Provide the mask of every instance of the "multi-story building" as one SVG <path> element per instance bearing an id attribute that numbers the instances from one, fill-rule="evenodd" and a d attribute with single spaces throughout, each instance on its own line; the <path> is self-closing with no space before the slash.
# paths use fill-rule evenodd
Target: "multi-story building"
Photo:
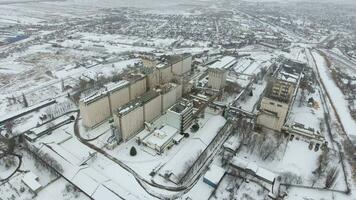
<path id="1" fill-rule="evenodd" d="M 83 121 L 83 125 L 89 128 L 91 128 L 97 125 L 106 120 L 112 116 L 114 111 L 119 107 L 140 96 L 146 92 L 146 76 L 142 75 L 133 75 L 125 78 L 128 80 L 123 80 L 116 83 L 109 83 L 92 95 L 91 95 L 80 100 L 79 105 L 80 110 Z"/>
<path id="2" fill-rule="evenodd" d="M 117 126 L 119 137 L 126 141 L 136 135 L 139 131 L 143 129 L 145 122 L 151 122 L 155 119 L 159 117 L 163 113 L 179 99 L 181 98 L 182 92 L 182 85 L 172 84 L 167 84 L 159 89 L 155 90 L 151 90 L 140 96 L 132 100 L 126 104 L 117 109 L 114 113 L 114 120 Z"/>
<path id="3" fill-rule="evenodd" d="M 177 129 L 181 132 L 185 131 L 192 123 L 193 119 L 193 103 L 186 100 L 182 100 L 173 105 L 172 107 L 167 110 L 167 124 Z"/>
<path id="4" fill-rule="evenodd" d="M 292 99 L 293 94 L 296 86 L 293 83 L 277 79 L 272 81 L 268 83 L 267 90 L 265 95 L 262 99 L 259 112 L 257 119 L 257 124 L 262 125 L 271 129 L 275 130 L 280 131 L 286 119 Z"/>
<path id="5" fill-rule="evenodd" d="M 283 62 L 267 85 L 264 97 L 262 98 L 258 115 L 257 116 L 257 124 L 277 131 L 281 131 L 286 121 L 290 108 L 294 101 L 299 84 L 301 76 L 306 64 L 298 61 L 284 58 Z"/>
<path id="6" fill-rule="evenodd" d="M 87 127 L 93 127 L 96 125 L 109 118 L 111 113 L 110 109 L 110 105 L 108 96 L 107 91 L 101 91 L 99 92 L 87 97 L 80 100 L 79 107 L 83 121 L 83 125 Z"/>
<path id="7" fill-rule="evenodd" d="M 154 91 L 149 91 L 143 95 L 133 100 L 119 108 L 117 110 L 114 114 L 114 120 L 117 126 L 119 137 L 125 141 L 126 141 L 136 135 L 144 126 L 144 122 L 152 120 L 157 117 L 161 114 L 160 109 L 161 108 L 160 101 L 160 96 L 158 92 Z"/>
<path id="8" fill-rule="evenodd" d="M 149 89 L 152 89 L 163 84 L 169 83 L 176 77 L 180 77 L 186 74 L 191 71 L 192 63 L 192 56 L 189 54 L 181 54 L 179 55 L 164 55 L 156 59 L 152 56 L 142 56 L 141 58 L 144 66 L 142 71 L 147 75 L 147 84 Z"/>

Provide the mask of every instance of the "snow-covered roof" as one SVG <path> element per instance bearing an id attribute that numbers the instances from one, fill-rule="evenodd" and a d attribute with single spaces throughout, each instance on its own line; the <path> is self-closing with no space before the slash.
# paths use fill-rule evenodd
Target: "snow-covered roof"
<path id="1" fill-rule="evenodd" d="M 148 144 L 156 146 L 160 148 L 162 147 L 177 134 L 178 134 L 178 130 L 170 126 L 166 125 L 160 129 L 156 130 L 150 135 L 146 138 L 145 138 L 143 142 Z"/>
<path id="2" fill-rule="evenodd" d="M 235 57 L 230 56 L 226 56 L 220 59 L 216 62 L 209 66 L 209 68 L 214 69 L 225 69 L 236 63 L 236 61 L 237 61 Z"/>
<path id="3" fill-rule="evenodd" d="M 247 167 L 248 163 L 248 161 L 246 160 L 235 156 L 235 157 L 232 158 L 230 162 L 232 164 L 237 167 L 242 168 L 240 169 L 245 169 Z"/>
<path id="4" fill-rule="evenodd" d="M 241 142 L 240 143 L 240 139 L 236 136 L 234 137 L 230 137 L 223 145 L 224 148 L 227 148 L 232 150 L 233 151 L 234 151 L 239 147 Z"/>
<path id="5" fill-rule="evenodd" d="M 225 174 L 225 170 L 222 168 L 214 164 L 212 164 L 207 172 L 205 173 L 204 178 L 205 179 L 209 180 L 212 183 L 216 185 L 218 184 L 224 175 Z"/>
<path id="6" fill-rule="evenodd" d="M 264 168 L 260 167 L 257 170 L 256 175 L 268 181 L 273 182 L 276 177 L 276 176 L 277 175 L 272 172 Z"/>
<path id="7" fill-rule="evenodd" d="M 246 169 L 251 171 L 255 173 L 256 173 L 258 169 L 258 165 L 257 164 L 253 162 L 249 162 L 246 167 Z"/>
<path id="8" fill-rule="evenodd" d="M 257 163 L 248 161 L 249 160 L 247 160 L 236 156 L 231 159 L 230 164 L 243 170 L 247 170 L 251 171 L 254 175 L 264 179 L 270 182 L 273 182 L 276 177 L 276 174 L 275 174 L 269 170 L 266 169 L 257 165 Z"/>
<path id="9" fill-rule="evenodd" d="M 25 174 L 22 180 L 24 183 L 25 184 L 33 191 L 35 191 L 39 190 L 42 186 L 37 180 L 38 180 L 38 176 L 36 175 L 32 172 L 29 172 Z"/>
<path id="10" fill-rule="evenodd" d="M 298 75 L 289 73 L 284 71 L 281 71 L 278 75 L 278 79 L 294 83 L 297 83 L 299 78 L 299 76 Z"/>
<path id="11" fill-rule="evenodd" d="M 125 80 L 121 80 L 121 81 L 115 83 L 113 82 L 109 83 L 103 86 L 105 87 L 107 91 L 111 92 L 112 91 L 116 91 L 114 90 L 120 89 L 124 87 L 129 85 L 129 81 Z"/>
<path id="12" fill-rule="evenodd" d="M 107 91 L 105 90 L 99 90 L 94 93 L 81 99 L 80 101 L 84 103 L 88 104 L 99 99 L 101 99 L 101 98 L 106 96 L 107 95 Z"/>
<path id="13" fill-rule="evenodd" d="M 217 115 L 210 118 L 202 128 L 181 148 L 179 152 L 178 152 L 161 168 L 160 173 L 163 177 L 166 173 L 171 175 L 170 180 L 177 183 L 181 180 L 182 176 L 181 175 L 186 173 L 187 167 L 189 168 L 193 165 L 195 161 L 210 143 L 225 124 L 227 120 L 221 116 Z"/>

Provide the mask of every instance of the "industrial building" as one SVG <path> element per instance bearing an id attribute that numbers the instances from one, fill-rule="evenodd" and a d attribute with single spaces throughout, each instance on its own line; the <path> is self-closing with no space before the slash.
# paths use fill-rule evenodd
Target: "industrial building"
<path id="1" fill-rule="evenodd" d="M 91 95 L 81 99 L 79 103 L 79 107 L 83 121 L 83 125 L 86 127 L 91 128 L 110 118 L 113 114 L 114 110 L 119 107 L 125 104 L 141 95 L 145 93 L 147 89 L 146 86 L 146 76 L 139 74 L 126 77 L 129 80 L 123 80 L 116 83 L 110 83 L 106 85 L 95 93 Z"/>
<path id="2" fill-rule="evenodd" d="M 143 128 L 147 116 L 148 119 L 152 119 L 160 115 L 160 106 L 161 107 L 159 99 L 160 99 L 160 94 L 155 91 L 149 91 L 143 95 L 133 100 L 119 108 L 117 110 L 114 114 L 114 120 L 117 126 L 119 137 L 125 141 L 129 139 L 133 136 L 140 130 Z M 158 110 L 159 112 L 154 113 L 150 113 L 147 109 L 148 108 L 155 110 Z"/>
<path id="3" fill-rule="evenodd" d="M 179 135 L 179 131 L 175 128 L 168 125 L 164 125 L 159 128 L 160 129 L 155 129 L 142 140 L 142 144 L 154 150 L 159 154 L 161 154 L 168 148 L 173 145 L 174 145 L 174 138 Z"/>
<path id="4" fill-rule="evenodd" d="M 84 98 L 80 100 L 79 107 L 83 121 L 83 125 L 90 128 L 95 126 L 96 125 L 109 118 L 110 116 L 110 108 L 108 95 L 107 91 L 100 91 L 100 92 Z"/>
<path id="5" fill-rule="evenodd" d="M 213 89 L 219 90 L 224 88 L 226 84 L 227 72 L 228 68 L 229 68 L 236 64 L 237 61 L 235 57 L 229 56 L 225 56 L 215 62 L 209 66 L 208 73 L 209 78 L 208 81 L 208 87 L 212 88 Z"/>
<path id="6" fill-rule="evenodd" d="M 43 188 L 39 181 L 39 177 L 37 175 L 30 171 L 25 174 L 21 181 L 27 186 L 30 190 L 31 191 L 36 194 L 37 193 Z"/>
<path id="7" fill-rule="evenodd" d="M 182 54 L 178 55 L 163 55 L 156 59 L 153 55 L 148 55 L 140 56 L 144 66 L 142 72 L 147 75 L 147 85 L 149 89 L 152 89 L 163 84 L 169 83 L 176 77 L 180 77 L 186 74 L 191 71 L 192 63 L 192 56 L 189 54 Z"/>
<path id="8" fill-rule="evenodd" d="M 165 85 L 160 89 L 155 90 L 151 90 L 122 106 L 115 111 L 114 116 L 114 120 L 117 126 L 119 137 L 125 141 L 126 141 L 136 135 L 139 131 L 143 129 L 145 122 L 150 122 L 157 118 L 177 101 L 182 95 L 182 87 L 183 86 L 171 83 Z"/>
<path id="9" fill-rule="evenodd" d="M 161 154 L 168 148 L 173 145 L 179 143 L 183 138 L 183 131 L 187 129 L 191 125 L 193 113 L 193 106 L 192 102 L 185 100 L 180 100 L 168 109 L 166 113 L 152 123 L 146 123 L 146 128 L 139 133 L 136 138 L 137 144 L 142 144 L 155 151 L 156 153 Z"/>
<path id="10" fill-rule="evenodd" d="M 286 120 L 290 107 L 294 101 L 294 100 L 300 80 L 301 74 L 305 66 L 305 64 L 297 62 L 290 60 L 286 60 L 278 70 L 270 81 L 267 85 L 264 97 L 261 100 L 259 112 L 257 118 L 257 124 L 277 131 L 281 131 L 284 124 Z"/>
<path id="11" fill-rule="evenodd" d="M 116 114 L 119 107 L 122 110 L 125 106 L 129 105 L 135 108 L 128 109 L 130 114 L 124 112 L 119 116 L 122 116 L 121 122 L 132 115 L 137 114 L 137 120 L 141 120 L 137 125 L 140 129 L 143 125 L 143 122 L 152 120 L 160 115 L 175 103 L 182 95 L 182 85 L 170 83 L 175 77 L 183 76 L 191 70 L 192 56 L 189 54 L 184 54 L 180 55 L 166 55 L 156 58 L 152 55 L 147 55 L 142 57 L 142 61 L 144 65 L 142 72 L 144 74 L 129 74 L 122 78 L 125 79 L 117 83 L 111 83 L 106 85 L 95 93 L 80 100 L 79 106 L 84 126 L 91 128 L 101 123 Z M 147 98 L 144 94 L 149 90 L 157 90 L 160 96 L 161 97 L 147 100 L 145 108 L 131 104 Z M 139 130 L 134 124 L 132 127 L 127 127 L 123 126 L 118 126 L 123 132 L 123 138 L 127 139 L 135 132 Z M 159 105 L 158 109 L 153 105 Z M 141 112 L 144 115 L 141 117 Z"/>
<path id="12" fill-rule="evenodd" d="M 285 81 L 279 80 L 274 80 L 269 82 L 266 90 L 267 90 L 265 95 L 262 99 L 259 112 L 257 119 L 257 124 L 262 125 L 269 128 L 280 132 L 283 125 L 287 116 L 292 97 L 296 86 L 291 83 Z"/>
<path id="13" fill-rule="evenodd" d="M 192 123 L 193 119 L 193 103 L 186 100 L 181 100 L 183 101 L 178 102 L 170 108 L 167 111 L 167 124 L 177 129 L 181 132 L 185 131 Z"/>

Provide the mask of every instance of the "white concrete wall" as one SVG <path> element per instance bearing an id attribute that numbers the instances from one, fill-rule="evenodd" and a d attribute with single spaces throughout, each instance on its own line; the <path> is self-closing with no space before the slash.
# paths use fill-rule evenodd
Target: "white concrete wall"
<path id="1" fill-rule="evenodd" d="M 181 85 L 179 85 L 175 88 L 176 92 L 176 100 L 180 99 L 182 96 L 183 90 L 183 86 Z"/>
<path id="2" fill-rule="evenodd" d="M 156 86 L 160 85 L 160 74 L 159 70 L 157 70 L 155 69 L 152 73 L 147 76 L 148 82 L 148 88 L 151 89 L 155 88 Z"/>
<path id="3" fill-rule="evenodd" d="M 183 74 L 191 71 L 192 63 L 192 56 L 190 56 L 188 57 L 183 60 L 183 65 L 182 72 Z"/>
<path id="4" fill-rule="evenodd" d="M 171 70 L 171 67 L 167 67 L 165 68 L 161 68 L 159 69 L 160 73 L 160 78 L 161 84 L 166 83 L 167 83 L 172 80 L 173 76 L 173 74 Z"/>
<path id="5" fill-rule="evenodd" d="M 146 77 L 142 79 L 135 82 L 130 83 L 130 100 L 134 99 L 139 96 L 140 96 L 145 93 L 147 88 L 146 85 Z"/>
<path id="6" fill-rule="evenodd" d="M 275 130 L 280 131 L 284 123 L 287 116 L 288 109 L 289 105 L 285 103 L 280 102 L 267 98 L 263 98 L 261 102 L 260 110 L 262 111 L 258 116 L 257 119 L 257 123 L 267 127 Z M 268 111 L 272 112 L 277 113 L 277 116 L 272 115 L 267 112 L 267 114 L 263 112 L 264 111 Z"/>
<path id="7" fill-rule="evenodd" d="M 110 94 L 110 99 L 112 114 L 118 108 L 122 106 L 130 101 L 129 94 L 129 86 L 125 87 L 120 89 L 121 90 L 114 91 L 114 92 Z"/>
<path id="8" fill-rule="evenodd" d="M 172 65 L 172 72 L 177 75 L 181 75 L 183 72 L 183 61 L 180 61 Z"/>
<path id="9" fill-rule="evenodd" d="M 145 104 L 144 107 L 144 119 L 146 122 L 150 122 L 154 119 L 160 116 L 162 112 L 161 110 L 161 106 L 162 100 L 160 95 L 159 95 L 153 99 Z"/>
<path id="10" fill-rule="evenodd" d="M 120 125 L 117 126 L 120 127 L 123 141 L 126 141 L 138 133 L 139 130 L 143 128 L 144 123 L 143 114 L 143 107 L 141 106 L 136 108 L 130 112 L 122 116 L 121 119 Z M 121 128 L 120 126 L 121 124 Z"/>
<path id="11" fill-rule="evenodd" d="M 180 115 L 169 110 L 168 110 L 166 114 L 166 116 L 167 124 L 179 130 L 181 130 L 181 117 Z"/>
<path id="12" fill-rule="evenodd" d="M 177 98 L 176 97 L 176 91 L 177 90 L 173 89 L 172 90 L 164 94 L 162 94 L 162 112 L 164 112 L 175 103 Z"/>
<path id="13" fill-rule="evenodd" d="M 219 90 L 225 87 L 226 83 L 226 80 L 227 74 L 228 73 L 213 69 L 209 69 L 209 72 L 208 77 L 209 75 L 208 83 L 208 87 L 212 87 L 210 88 L 215 89 Z"/>
<path id="14" fill-rule="evenodd" d="M 80 102 L 79 107 L 83 121 L 83 125 L 87 127 L 91 128 L 98 124 L 107 119 L 111 116 L 108 96 L 105 96 L 98 100 L 89 104 L 83 103 L 85 102 Z"/>

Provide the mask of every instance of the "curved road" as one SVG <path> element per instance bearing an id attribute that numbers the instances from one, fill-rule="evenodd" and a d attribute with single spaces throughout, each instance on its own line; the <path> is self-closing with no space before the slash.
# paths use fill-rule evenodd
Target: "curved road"
<path id="1" fill-rule="evenodd" d="M 0 180 L 0 182 L 4 182 L 8 180 L 18 171 L 22 164 L 22 156 L 20 155 L 14 154 L 10 153 L 12 154 L 7 154 L 7 155 L 0 157 L 2 158 L 6 156 L 13 156 L 17 157 L 19 162 L 17 167 L 7 178 L 3 179 Z"/>
<path id="2" fill-rule="evenodd" d="M 148 180 L 143 177 L 137 173 L 127 165 L 121 161 L 106 152 L 102 149 L 89 142 L 90 140 L 81 137 L 79 129 L 78 124 L 80 113 L 78 110 L 77 116 L 74 123 L 74 131 L 75 135 L 78 139 L 81 142 L 88 147 L 100 153 L 112 161 L 119 165 L 124 169 L 133 175 L 136 180 L 143 188 L 146 192 L 155 197 L 161 199 L 175 199 L 180 197 L 189 191 L 197 182 L 201 176 L 204 171 L 203 169 L 206 165 L 205 164 L 209 163 L 209 159 L 206 160 L 204 165 L 199 170 L 195 176 L 194 176 L 183 185 L 177 186 L 176 187 L 172 186 L 168 186 L 162 185 L 157 183 L 152 180 Z M 152 191 L 152 189 L 147 187 L 147 185 L 156 188 L 161 189 L 172 192 L 178 192 L 175 194 L 169 195 L 169 196 L 162 194 L 157 193 L 157 191 Z M 216 151 L 212 153 L 214 155 L 209 157 L 215 157 Z"/>

